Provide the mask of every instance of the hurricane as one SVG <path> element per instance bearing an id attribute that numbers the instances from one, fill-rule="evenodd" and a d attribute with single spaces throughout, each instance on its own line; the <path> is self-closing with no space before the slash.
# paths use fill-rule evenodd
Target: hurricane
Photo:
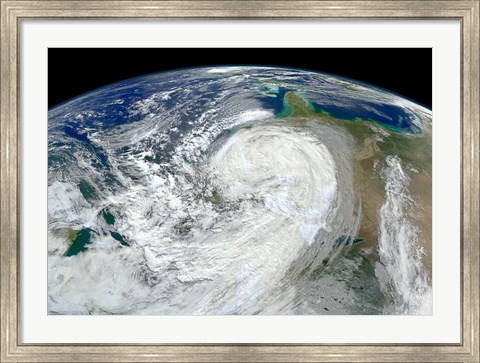
<path id="1" fill-rule="evenodd" d="M 388 91 L 341 77 L 299 69 L 250 66 L 181 69 L 134 78 L 94 90 L 48 110 L 48 313 L 66 315 L 106 314 L 127 315 L 355 315 L 388 314 L 429 315 L 432 309 L 431 268 L 431 146 L 432 114 L 429 109 Z"/>

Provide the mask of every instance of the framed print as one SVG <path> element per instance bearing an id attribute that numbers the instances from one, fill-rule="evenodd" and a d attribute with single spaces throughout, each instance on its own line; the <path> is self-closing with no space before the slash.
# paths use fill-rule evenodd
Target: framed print
<path id="1" fill-rule="evenodd" d="M 1 277 L 1 362 L 144 361 L 370 361 L 433 361 L 476 362 L 479 358 L 479 1 L 350 2 L 346 1 L 185 2 L 1 1 Z"/>

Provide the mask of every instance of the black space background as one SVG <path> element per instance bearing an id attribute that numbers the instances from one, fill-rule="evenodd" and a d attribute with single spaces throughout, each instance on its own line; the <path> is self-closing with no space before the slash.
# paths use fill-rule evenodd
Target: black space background
<path id="1" fill-rule="evenodd" d="M 432 90 L 432 53 L 430 48 L 262 48 L 49 48 L 48 53 L 48 103 L 51 107 L 81 94 L 102 86 L 129 78 L 171 69 L 215 65 L 234 65 L 238 64 L 283 66 L 306 69 L 334 74 L 365 82 L 391 91 L 431 108 Z"/>

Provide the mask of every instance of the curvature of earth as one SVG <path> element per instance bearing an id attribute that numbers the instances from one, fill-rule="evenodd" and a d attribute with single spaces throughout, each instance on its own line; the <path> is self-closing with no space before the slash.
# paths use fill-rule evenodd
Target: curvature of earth
<path id="1" fill-rule="evenodd" d="M 148 314 L 152 315 L 271 314 L 431 314 L 430 248 L 431 244 L 431 111 L 399 96 L 351 80 L 295 69 L 242 66 L 180 70 L 136 78 L 95 90 L 49 110 L 48 223 L 48 314 Z"/>

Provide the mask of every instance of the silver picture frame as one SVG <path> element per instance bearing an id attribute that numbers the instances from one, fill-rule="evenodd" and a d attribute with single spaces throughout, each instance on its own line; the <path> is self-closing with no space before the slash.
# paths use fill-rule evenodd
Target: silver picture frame
<path id="1" fill-rule="evenodd" d="M 240 362 L 476 362 L 480 361 L 479 334 L 479 304 L 480 188 L 480 45 L 479 31 L 480 1 L 302 1 L 53 1 L 1 1 L 1 165 L 1 236 L 1 326 L 1 362 Z M 461 22 L 461 164 L 461 297 L 461 344 L 234 344 L 24 344 L 19 341 L 19 320 L 20 212 L 19 168 L 21 160 L 19 156 L 19 89 L 20 85 L 19 20 L 30 18 L 47 20 L 64 18 L 73 19 L 209 19 L 350 19 L 369 20 L 421 19 L 425 20 L 456 19 Z"/>

